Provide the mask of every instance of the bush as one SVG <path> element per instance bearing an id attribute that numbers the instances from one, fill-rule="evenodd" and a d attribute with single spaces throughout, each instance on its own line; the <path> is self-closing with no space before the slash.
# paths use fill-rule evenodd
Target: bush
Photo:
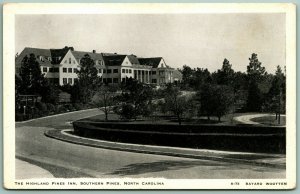
<path id="1" fill-rule="evenodd" d="M 40 111 L 45 113 L 46 111 L 47 113 L 47 105 L 45 103 L 41 102 L 37 102 L 35 106 L 37 110 L 38 109 Z"/>
<path id="2" fill-rule="evenodd" d="M 77 110 L 82 110 L 83 108 L 83 104 L 81 103 L 74 103 L 73 105 L 76 111 Z"/>
<path id="3" fill-rule="evenodd" d="M 119 106 L 115 106 L 113 109 L 113 111 L 121 117 L 121 119 L 125 119 L 129 120 L 135 117 L 136 113 L 135 115 L 135 110 L 132 104 L 126 103 L 126 104 L 124 103 Z"/>
<path id="4" fill-rule="evenodd" d="M 53 104 L 49 103 L 46 104 L 46 105 L 49 112 L 50 113 L 54 113 L 55 111 L 55 106 Z"/>
<path id="5" fill-rule="evenodd" d="M 24 115 L 20 113 L 16 113 L 15 116 L 15 121 L 24 121 L 25 120 Z"/>

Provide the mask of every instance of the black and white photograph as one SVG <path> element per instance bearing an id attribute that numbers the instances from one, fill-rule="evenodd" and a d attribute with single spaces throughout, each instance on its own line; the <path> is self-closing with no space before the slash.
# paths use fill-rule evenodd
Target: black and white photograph
<path id="1" fill-rule="evenodd" d="M 292 189 L 296 187 L 296 68 L 295 4 L 280 4 L 84 4 L 8 4 L 4 6 L 4 83 L 4 187 L 10 189 Z"/>

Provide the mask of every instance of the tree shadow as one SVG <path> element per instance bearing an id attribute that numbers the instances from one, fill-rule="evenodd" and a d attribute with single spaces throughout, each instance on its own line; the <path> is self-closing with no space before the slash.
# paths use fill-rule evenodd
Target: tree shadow
<path id="1" fill-rule="evenodd" d="M 166 160 L 164 161 L 145 163 L 143 163 L 131 164 L 116 170 L 114 172 L 106 174 L 107 175 L 117 175 L 121 176 L 132 175 L 137 175 L 141 174 L 157 172 L 171 170 L 176 170 L 198 166 L 207 166 L 222 167 L 226 166 L 228 167 L 233 165 L 235 164 L 225 163 L 219 164 L 219 163 L 212 161 L 197 160 L 195 161 L 170 161 Z"/>

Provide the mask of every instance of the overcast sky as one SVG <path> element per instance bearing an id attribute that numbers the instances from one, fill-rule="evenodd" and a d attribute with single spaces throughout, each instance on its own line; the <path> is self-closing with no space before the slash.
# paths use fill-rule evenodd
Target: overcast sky
<path id="1" fill-rule="evenodd" d="M 246 67 L 249 63 L 248 59 L 253 52 L 258 54 L 258 58 L 266 68 L 269 73 L 274 73 L 277 65 L 285 66 L 285 14 L 180 14 L 140 15 L 128 14 L 126 15 L 16 15 L 16 52 L 21 52 L 25 47 L 44 48 L 62 48 L 65 46 L 73 46 L 75 50 L 84 51 L 110 52 L 124 54 L 134 54 L 140 57 L 153 57 L 160 56 L 164 58 L 167 64 L 174 68 L 181 67 L 185 64 L 194 67 L 207 68 L 212 72 L 220 68 L 225 57 L 231 62 L 233 70 L 246 72 Z"/>

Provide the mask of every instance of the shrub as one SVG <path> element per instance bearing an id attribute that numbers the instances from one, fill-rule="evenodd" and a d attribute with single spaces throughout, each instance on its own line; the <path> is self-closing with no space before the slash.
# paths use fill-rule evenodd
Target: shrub
<path id="1" fill-rule="evenodd" d="M 83 108 L 83 104 L 81 103 L 74 103 L 73 105 L 76 111 L 77 110 L 82 110 Z"/>
<path id="2" fill-rule="evenodd" d="M 38 109 L 40 111 L 45 113 L 46 111 L 47 113 L 47 105 L 45 103 L 41 102 L 37 102 L 35 106 L 37 110 Z"/>
<path id="3" fill-rule="evenodd" d="M 135 115 L 135 109 L 132 104 L 126 103 L 128 104 L 122 104 L 121 107 L 120 115 L 122 119 L 127 119 L 129 120 L 135 117 L 136 113 Z"/>
<path id="4" fill-rule="evenodd" d="M 50 113 L 51 113 L 55 112 L 55 106 L 53 104 L 49 103 L 46 104 L 46 105 L 49 112 Z"/>
<path id="5" fill-rule="evenodd" d="M 15 121 L 24 121 L 25 120 L 24 115 L 20 113 L 16 113 L 15 116 Z"/>

